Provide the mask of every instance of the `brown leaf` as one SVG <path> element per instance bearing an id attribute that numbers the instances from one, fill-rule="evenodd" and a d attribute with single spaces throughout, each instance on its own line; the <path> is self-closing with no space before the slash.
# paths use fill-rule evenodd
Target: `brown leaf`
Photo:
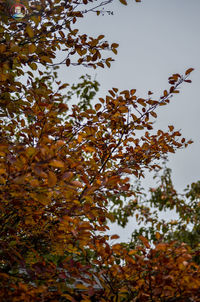
<path id="1" fill-rule="evenodd" d="M 123 5 L 127 5 L 127 1 L 125 0 L 119 0 Z"/>
<path id="2" fill-rule="evenodd" d="M 193 71 L 194 69 L 195 68 L 190 68 L 186 70 L 185 75 L 187 75 Z"/>
<path id="3" fill-rule="evenodd" d="M 55 174 L 51 171 L 49 171 L 48 176 L 48 183 L 50 187 L 55 186 L 57 182 L 57 178 Z"/>
<path id="4" fill-rule="evenodd" d="M 53 159 L 50 163 L 51 166 L 58 168 L 63 168 L 64 167 L 64 163 L 62 161 L 54 159 L 54 161 Z"/>
<path id="5" fill-rule="evenodd" d="M 77 181 L 71 181 L 70 185 L 71 184 L 74 185 L 74 186 L 82 188 L 83 186 L 81 182 Z"/>

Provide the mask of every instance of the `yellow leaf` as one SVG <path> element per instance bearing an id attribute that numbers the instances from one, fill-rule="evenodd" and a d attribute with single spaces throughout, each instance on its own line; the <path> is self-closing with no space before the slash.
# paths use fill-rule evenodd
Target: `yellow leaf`
<path id="1" fill-rule="evenodd" d="M 36 154 L 36 149 L 33 147 L 28 147 L 26 151 L 26 156 L 27 154 L 30 158 L 35 152 Z"/>
<path id="2" fill-rule="evenodd" d="M 33 62 L 32 62 L 28 64 L 30 65 L 28 66 L 30 66 L 32 70 L 37 70 L 37 64 Z"/>
<path id="3" fill-rule="evenodd" d="M 42 56 L 39 58 L 43 61 L 50 63 L 52 63 L 51 57 L 50 59 L 48 56 Z"/>
<path id="4" fill-rule="evenodd" d="M 26 28 L 26 31 L 30 38 L 32 38 L 34 36 L 34 32 L 32 28 L 30 28 L 32 27 L 28 25 Z"/>
<path id="5" fill-rule="evenodd" d="M 74 301 L 74 298 L 67 294 L 63 294 L 61 295 L 70 301 L 74 302 L 72 301 Z"/>
<path id="6" fill-rule="evenodd" d="M 31 16 L 31 18 L 30 19 L 35 22 L 36 26 L 39 24 L 41 16 Z"/>
<path id="7" fill-rule="evenodd" d="M 76 288 L 79 289 L 87 290 L 87 287 L 84 285 L 80 283 L 78 283 L 77 285 L 76 283 Z"/>

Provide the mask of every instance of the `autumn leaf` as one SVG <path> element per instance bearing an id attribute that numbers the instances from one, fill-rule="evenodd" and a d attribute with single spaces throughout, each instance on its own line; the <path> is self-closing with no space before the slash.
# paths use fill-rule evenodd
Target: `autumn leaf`
<path id="1" fill-rule="evenodd" d="M 76 283 L 76 288 L 82 290 L 87 290 L 87 287 L 84 285 L 80 283 L 78 283 L 77 285 Z"/>
<path id="2" fill-rule="evenodd" d="M 186 70 L 185 75 L 187 75 L 191 73 L 194 69 L 192 68 L 190 68 Z"/>
<path id="3" fill-rule="evenodd" d="M 30 66 L 32 70 L 37 70 L 37 64 L 33 62 L 32 62 L 28 64 L 30 65 L 28 66 Z"/>
<path id="4" fill-rule="evenodd" d="M 83 186 L 81 182 L 77 181 L 71 181 L 71 184 L 77 187 L 82 188 Z"/>
<path id="5" fill-rule="evenodd" d="M 55 186 L 57 182 L 57 178 L 55 174 L 51 171 L 49 171 L 48 176 L 48 182 L 49 186 Z"/>
<path id="6" fill-rule="evenodd" d="M 98 111 L 100 110 L 98 109 L 100 109 L 102 105 L 99 103 L 95 105 L 95 110 Z"/>
<path id="7" fill-rule="evenodd" d="M 34 35 L 34 32 L 31 26 L 29 25 L 27 25 L 26 28 L 26 32 L 31 39 Z"/>
<path id="8" fill-rule="evenodd" d="M 63 168 L 64 167 L 64 163 L 62 161 L 54 159 L 55 160 L 52 160 L 49 164 L 54 167 L 59 168 Z"/>
<path id="9" fill-rule="evenodd" d="M 143 237 L 145 236 L 140 235 L 139 238 L 145 246 L 146 248 L 150 248 L 150 246 L 148 242 L 147 238 Z"/>
<path id="10" fill-rule="evenodd" d="M 184 194 L 179 195 L 173 186 L 169 170 L 165 170 L 164 175 L 159 176 L 160 160 L 169 154 L 193 142 L 185 139 L 170 124 L 169 131 L 155 130 L 150 117 L 157 118 L 156 108 L 169 103 L 168 95 L 179 93 L 181 83 L 190 82 L 189 75 L 193 69 L 188 69 L 183 76 L 177 72 L 169 77 L 170 88 L 164 92 L 158 100 L 152 100 L 149 89 L 147 98 L 135 96 L 136 89 L 126 89 L 121 92 L 116 87 L 108 89 L 108 94 L 95 100 L 99 87 L 99 82 L 88 75 L 84 76 L 74 84 L 68 84 L 59 77 L 59 68 L 77 67 L 110 68 L 113 58 L 108 56 L 108 50 L 117 55 L 118 42 L 107 42 L 103 31 L 93 37 L 88 35 L 78 28 L 80 18 L 86 18 L 88 13 L 94 10 L 97 15 L 110 12 L 103 8 L 110 3 L 101 2 L 96 10 L 94 1 L 83 0 L 84 12 L 76 8 L 76 1 L 68 1 L 64 2 L 48 0 L 47 3 L 41 2 L 30 4 L 29 13 L 21 21 L 8 19 L 7 15 L 2 15 L 0 30 L 1 41 L 0 48 L 1 115 L 0 164 L 0 240 L 1 247 L 0 272 L 1 281 L 0 296 L 2 301 L 72 301 L 121 301 L 128 302 L 132 300 L 142 301 L 163 299 L 198 300 L 200 283 L 199 236 L 199 182 L 193 183 Z M 130 242 L 120 242 L 118 234 L 108 236 L 110 222 L 126 227 L 131 217 L 136 217 L 138 228 L 132 232 Z M 139 180 L 145 176 L 145 170 L 154 171 L 159 179 L 158 186 L 147 195 L 143 192 Z M 172 220 L 167 223 L 156 214 L 163 210 L 175 210 L 178 216 L 176 223 Z M 129 1 L 119 0 L 122 4 L 127 5 Z M 16 6 L 7 8 L 11 13 Z M 23 4 L 18 4 L 23 12 Z M 58 60 L 62 51 L 62 60 Z"/>
<path id="11" fill-rule="evenodd" d="M 174 130 L 174 126 L 171 125 L 167 127 L 170 129 L 168 130 L 173 131 Z"/>
<path id="12" fill-rule="evenodd" d="M 119 239 L 119 235 L 115 234 L 116 235 L 112 235 L 110 238 L 112 239 L 110 240 Z"/>
<path id="13" fill-rule="evenodd" d="M 125 0 L 119 0 L 123 5 L 127 5 L 127 1 Z"/>
<path id="14" fill-rule="evenodd" d="M 34 44 L 30 44 L 29 47 L 29 51 L 30 53 L 34 53 L 37 48 Z"/>

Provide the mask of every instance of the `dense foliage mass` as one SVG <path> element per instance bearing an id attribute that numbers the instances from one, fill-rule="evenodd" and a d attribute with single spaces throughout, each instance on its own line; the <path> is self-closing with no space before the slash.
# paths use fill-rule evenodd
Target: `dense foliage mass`
<path id="1" fill-rule="evenodd" d="M 1 91 L 0 106 L 0 244 L 0 301 L 70 301 L 104 301 L 199 301 L 200 273 L 198 253 L 199 193 L 199 183 L 193 184 L 186 194 L 190 201 L 190 205 L 177 194 L 172 185 L 169 170 L 165 170 L 159 187 L 152 189 L 150 201 L 142 201 L 137 188 L 131 185 L 130 177 L 141 178 L 145 170 L 159 170 L 158 160 L 168 153 L 187 146 L 192 141 L 187 141 L 170 125 L 168 131 L 153 132 L 153 120 L 157 117 L 155 108 L 168 104 L 171 96 L 176 93 L 183 82 L 189 82 L 188 77 L 193 68 L 188 69 L 184 75 L 174 74 L 169 78 L 170 89 L 164 91 L 159 100 L 153 99 L 150 91 L 146 99 L 138 97 L 135 89 L 120 91 L 116 88 L 109 89 L 109 95 L 94 102 L 94 97 L 100 85 L 88 76 L 81 77 L 81 82 L 71 87 L 66 83 L 62 83 L 58 80 L 55 67 L 65 63 L 66 73 L 72 65 L 99 67 L 110 66 L 113 57 L 106 57 L 106 51 L 117 53 L 118 44 L 104 41 L 104 34 L 95 38 L 79 33 L 78 29 L 74 28 L 79 18 L 87 17 L 88 12 L 101 14 L 102 5 L 110 4 L 112 0 L 101 3 L 97 1 L 80 0 L 43 0 L 39 2 L 25 3 L 29 12 L 22 21 L 16 21 L 9 16 L 9 4 L 1 1 L 0 45 L 0 87 Z M 116 221 L 125 227 L 129 217 L 136 215 L 137 220 L 149 223 L 145 233 L 143 228 L 133 234 L 133 241 L 129 244 L 112 242 L 119 237 L 113 234 L 110 239 L 107 233 L 109 221 Z M 167 225 L 157 217 L 153 217 L 149 211 L 152 206 L 162 209 L 176 209 L 179 214 L 179 219 Z M 78 97 L 77 105 L 69 105 L 71 97 Z M 57 61 L 61 50 L 65 55 L 61 62 Z M 194 228 L 187 229 L 188 222 L 192 224 Z M 126 4 L 126 0 L 120 0 L 121 4 Z M 62 89 L 68 89 L 66 93 L 62 93 Z"/>

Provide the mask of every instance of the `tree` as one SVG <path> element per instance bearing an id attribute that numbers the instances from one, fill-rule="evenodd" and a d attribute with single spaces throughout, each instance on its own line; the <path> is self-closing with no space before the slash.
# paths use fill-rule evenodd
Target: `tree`
<path id="1" fill-rule="evenodd" d="M 139 235 L 143 235 L 148 238 L 150 242 L 160 241 L 161 236 L 163 241 L 168 242 L 174 240 L 186 243 L 189 245 L 194 253 L 193 257 L 199 265 L 199 192 L 199 181 L 193 183 L 185 189 L 185 193 L 183 194 L 178 193 L 174 188 L 171 177 L 172 170 L 164 166 L 162 175 L 155 175 L 159 180 L 158 184 L 156 188 L 150 188 L 150 197 L 148 200 L 145 195 L 142 202 L 146 204 L 146 213 L 148 213 L 145 218 L 141 215 L 138 221 L 140 223 L 142 217 L 144 219 L 146 224 L 152 224 L 147 227 L 141 227 L 139 231 L 135 231 L 133 235 L 133 242 L 135 243 Z M 176 211 L 176 219 L 172 219 L 168 221 L 158 219 L 158 215 L 154 215 L 150 215 L 150 210 L 153 206 L 157 213 L 159 211 L 165 211 L 170 210 Z"/>
<path id="2" fill-rule="evenodd" d="M 159 243 L 151 249 L 146 237 L 140 236 L 144 246 L 131 247 L 124 244 L 113 244 L 109 241 L 107 221 L 117 218 L 110 208 L 119 201 L 115 197 L 135 198 L 137 193 L 129 182 L 129 176 L 134 175 L 138 178 L 142 177 L 144 169 L 154 170 L 159 167 L 156 161 L 162 156 L 179 148 L 185 147 L 192 141 L 178 140 L 181 134 L 169 125 L 169 132 L 158 131 L 156 135 L 151 133 L 153 126 L 152 119 L 156 117 L 156 108 L 167 104 L 174 93 L 178 93 L 179 86 L 184 82 L 189 82 L 188 77 L 193 68 L 188 69 L 183 76 L 174 73 L 169 79 L 170 89 L 164 91 L 159 100 L 152 99 L 150 92 L 147 99 L 137 98 L 135 89 L 120 91 L 116 88 L 109 89 L 109 94 L 94 105 L 91 101 L 99 86 L 86 76 L 80 84 L 73 86 L 66 96 L 62 92 L 69 84 L 59 82 L 55 69 L 52 73 L 48 67 L 79 65 L 95 67 L 110 67 L 111 57 L 102 58 L 102 51 L 111 50 L 116 53 L 118 44 L 114 43 L 109 46 L 102 34 L 96 38 L 80 35 L 73 25 L 89 11 L 99 14 L 102 6 L 112 2 L 111 0 L 94 7 L 81 11 L 81 5 L 87 7 L 91 1 L 44 1 L 40 3 L 29 3 L 28 14 L 20 23 L 13 20 L 7 15 L 3 15 L 0 27 L 0 74 L 1 94 L 0 109 L 2 118 L 0 132 L 1 137 L 0 150 L 0 219 L 1 223 L 0 250 L 1 301 L 155 301 L 190 300 L 199 301 L 199 267 L 191 258 L 191 252 L 188 246 L 175 243 Z M 66 100 L 75 92 L 81 99 L 77 105 L 69 106 Z M 62 62 L 55 62 L 58 50 L 65 50 L 66 56 Z M 145 130 L 140 139 L 136 138 L 136 132 Z M 137 209 L 135 202 L 130 201 L 131 211 Z M 112 235 L 110 239 L 115 240 L 118 235 Z M 1 11 L 6 8 L 1 2 Z"/>

